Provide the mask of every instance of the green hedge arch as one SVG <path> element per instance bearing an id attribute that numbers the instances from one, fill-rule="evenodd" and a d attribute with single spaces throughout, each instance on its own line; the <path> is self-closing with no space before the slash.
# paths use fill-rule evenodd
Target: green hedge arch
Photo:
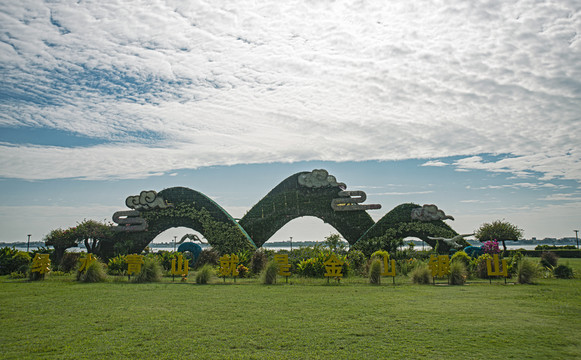
<path id="1" fill-rule="evenodd" d="M 316 217 L 331 225 L 352 245 L 375 223 L 365 210 L 337 212 L 330 207 L 333 199 L 338 198 L 338 192 L 344 190 L 338 186 L 328 186 L 316 188 L 310 188 L 299 184 L 299 176 L 309 172 L 301 172 L 290 176 L 284 180 L 272 190 L 253 207 L 247 213 L 239 222 L 253 240 L 257 247 L 261 247 L 265 242 L 281 228 L 289 222 L 299 217 L 310 216 Z"/>
<path id="2" fill-rule="evenodd" d="M 227 253 L 255 249 L 256 246 L 250 237 L 231 215 L 216 203 L 205 195 L 192 189 L 181 187 L 173 187 L 161 191 L 157 194 L 173 206 L 166 208 L 140 211 L 140 216 L 147 221 L 148 226 L 146 231 L 138 232 L 118 232 L 111 243 L 101 248 L 104 256 L 110 256 L 118 254 L 139 253 L 156 237 L 164 231 L 173 227 L 187 227 L 199 232 L 206 238 L 211 246 L 221 253 Z"/>
<path id="3" fill-rule="evenodd" d="M 389 212 L 363 234 L 359 240 L 355 243 L 354 248 L 362 247 L 364 243 L 374 238 L 380 237 L 385 234 L 389 234 L 395 238 L 403 239 L 407 237 L 416 237 L 423 240 L 433 248 L 437 248 L 440 253 L 448 253 L 451 247 L 443 241 L 432 240 L 427 237 L 438 237 L 451 238 L 459 234 L 442 220 L 430 221 L 426 221 L 412 220 L 411 215 L 413 209 L 422 207 L 420 205 L 411 203 L 404 203 L 396 207 Z M 466 246 L 470 245 L 466 242 Z"/>

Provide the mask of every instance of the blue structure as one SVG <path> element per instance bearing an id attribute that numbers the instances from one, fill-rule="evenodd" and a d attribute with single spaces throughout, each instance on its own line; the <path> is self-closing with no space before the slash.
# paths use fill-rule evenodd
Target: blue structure
<path id="1" fill-rule="evenodd" d="M 193 264 L 192 266 L 196 264 L 197 261 L 202 250 L 201 246 L 195 243 L 191 242 L 185 242 L 187 243 L 183 243 L 178 247 L 177 251 L 182 253 L 186 251 L 189 251 L 193 256 Z"/>

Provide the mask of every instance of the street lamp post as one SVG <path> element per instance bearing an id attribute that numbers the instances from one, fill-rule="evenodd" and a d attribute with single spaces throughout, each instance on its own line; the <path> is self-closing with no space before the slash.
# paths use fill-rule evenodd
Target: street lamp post
<path id="1" fill-rule="evenodd" d="M 292 237 L 290 237 L 290 249 L 292 252 Z"/>
<path id="2" fill-rule="evenodd" d="M 29 246 L 30 242 L 31 234 L 26 235 L 28 236 L 27 251 L 28 253 L 29 251 Z"/>
<path id="3" fill-rule="evenodd" d="M 579 243 L 578 234 L 579 230 L 574 230 L 574 231 L 576 235 L 576 241 L 577 247 L 579 250 Z"/>
<path id="4" fill-rule="evenodd" d="M 174 236 L 174 253 L 176 250 L 176 246 L 177 236 Z"/>

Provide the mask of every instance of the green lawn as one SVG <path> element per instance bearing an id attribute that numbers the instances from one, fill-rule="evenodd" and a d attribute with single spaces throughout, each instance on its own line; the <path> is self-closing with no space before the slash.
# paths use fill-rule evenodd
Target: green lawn
<path id="1" fill-rule="evenodd" d="M 368 285 L 365 279 L 352 278 L 328 285 L 325 280 L 292 279 L 292 284 L 262 285 L 256 280 L 223 281 L 217 278 L 213 285 L 173 282 L 168 277 L 160 284 L 128 284 L 124 278 L 102 284 L 84 284 L 75 282 L 72 276 L 60 277 L 53 276 L 37 283 L 0 277 L 0 359 L 102 359 L 107 358 L 292 359 L 335 358 L 339 359 L 424 358 L 500 359 L 547 358 L 572 359 L 581 357 L 581 279 L 565 280 L 539 279 L 536 285 L 519 285 L 482 281 L 463 286 L 431 285 L 412 285 L 407 278 L 398 277 L 396 287 L 386 278 L 381 286 Z M 561 260 L 567 262 L 581 274 L 581 259 Z"/>

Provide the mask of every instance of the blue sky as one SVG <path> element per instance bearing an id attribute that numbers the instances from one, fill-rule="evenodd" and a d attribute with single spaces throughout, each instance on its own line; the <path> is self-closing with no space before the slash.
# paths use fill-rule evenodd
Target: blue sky
<path id="1" fill-rule="evenodd" d="M 143 190 L 159 190 L 174 186 L 187 186 L 210 196 L 235 216 L 241 216 L 283 179 L 296 172 L 324 168 L 353 190 L 365 190 L 370 203 L 380 203 L 384 208 L 370 212 L 376 220 L 402 202 L 434 203 L 457 219 L 449 224 L 461 233 L 471 232 L 484 222 L 505 218 L 524 229 L 526 237 L 571 237 L 581 225 L 581 159 L 578 136 L 581 130 L 581 11 L 576 1 L 465 2 L 391 1 L 387 4 L 350 1 L 287 2 L 219 1 L 209 3 L 173 1 L 65 2 L 25 1 L 0 3 L 0 193 L 4 201 L 0 208 L 0 242 L 23 240 L 29 232 L 37 240 L 54 228 L 72 226 L 85 218 L 106 219 L 124 207 L 124 199 Z M 272 238 L 318 240 L 333 230 L 316 220 L 306 219 L 293 222 Z"/>

